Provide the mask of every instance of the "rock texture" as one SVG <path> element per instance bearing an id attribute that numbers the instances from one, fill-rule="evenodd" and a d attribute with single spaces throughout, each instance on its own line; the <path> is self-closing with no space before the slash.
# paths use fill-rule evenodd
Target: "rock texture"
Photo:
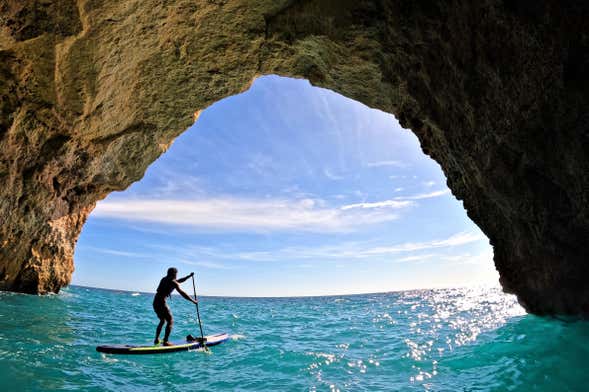
<path id="1" fill-rule="evenodd" d="M 515 294 L 529 311 L 541 314 L 589 314 L 589 164 L 589 9 L 588 2 L 528 0 L 443 1 L 439 0 L 396 1 L 330 0 L 0 0 L 0 289 L 34 293 L 55 292 L 68 283 L 73 269 L 73 248 L 83 224 L 97 200 L 140 179 L 146 169 L 182 131 L 188 128 L 201 110 L 218 100 L 246 89 L 257 76 L 271 73 L 302 78 L 393 114 L 419 137 L 424 152 L 441 164 L 453 194 L 463 201 L 469 216 L 490 238 L 504 289 Z"/>

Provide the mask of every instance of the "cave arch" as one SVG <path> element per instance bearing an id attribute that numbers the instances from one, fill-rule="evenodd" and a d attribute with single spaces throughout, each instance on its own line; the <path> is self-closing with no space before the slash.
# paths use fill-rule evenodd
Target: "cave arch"
<path id="1" fill-rule="evenodd" d="M 5 16 L 0 22 L 0 97 L 0 181 L 2 185 L 0 204 L 0 288 L 35 293 L 57 291 L 69 281 L 73 267 L 73 246 L 85 220 L 97 200 L 138 180 L 145 170 L 194 119 L 194 114 L 223 97 L 243 91 L 257 75 L 272 74 L 302 78 L 394 115 L 419 137 L 423 150 L 442 166 L 453 194 L 463 201 L 469 217 L 481 227 L 495 248 L 495 263 L 505 290 L 514 293 L 528 310 L 540 314 L 550 313 L 589 314 L 588 251 L 584 244 L 589 236 L 589 154 L 588 131 L 589 85 L 583 74 L 589 65 L 586 21 L 589 5 L 548 1 L 534 2 L 444 2 L 270 1 L 104 1 L 75 0 L 51 3 L 32 0 L 2 5 Z"/>
<path id="2" fill-rule="evenodd" d="M 228 296 L 293 296 L 326 295 L 498 283 L 488 240 L 466 216 L 463 206 L 450 194 L 439 165 L 424 155 L 414 134 L 400 127 L 394 116 L 367 107 L 331 91 L 313 87 L 305 80 L 271 76 L 258 78 L 247 92 L 221 100 L 203 111 L 197 122 L 175 140 L 169 150 L 148 168 L 143 178 L 124 191 L 111 194 L 92 211 L 77 242 L 72 283 L 77 285 L 149 292 L 155 279 L 171 264 L 181 270 L 197 268 L 203 294 Z"/>

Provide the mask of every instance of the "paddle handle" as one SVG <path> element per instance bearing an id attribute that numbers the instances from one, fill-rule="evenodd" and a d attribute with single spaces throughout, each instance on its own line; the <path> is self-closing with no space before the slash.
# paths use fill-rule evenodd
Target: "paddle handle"
<path id="1" fill-rule="evenodd" d="M 197 301 L 196 306 L 197 316 L 201 335 L 201 339 L 203 347 L 207 348 L 204 340 L 204 336 L 200 315 L 198 301 L 196 296 L 195 279 L 193 274 L 192 276 L 193 289 L 194 297 L 195 301 Z"/>

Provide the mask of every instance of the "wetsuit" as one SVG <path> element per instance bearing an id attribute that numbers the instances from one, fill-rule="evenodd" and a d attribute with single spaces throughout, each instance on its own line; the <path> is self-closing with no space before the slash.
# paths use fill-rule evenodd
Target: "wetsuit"
<path id="1" fill-rule="evenodd" d="M 153 305 L 154 310 L 158 317 L 159 318 L 168 321 L 172 319 L 172 315 L 170 310 L 165 300 L 170 296 L 172 292 L 176 287 L 177 284 L 174 279 L 167 276 L 162 278 L 158 286 L 157 291 L 154 298 Z"/>

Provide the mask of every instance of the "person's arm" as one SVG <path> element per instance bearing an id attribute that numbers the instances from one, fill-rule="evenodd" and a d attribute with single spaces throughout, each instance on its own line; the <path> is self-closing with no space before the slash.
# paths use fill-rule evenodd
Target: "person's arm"
<path id="1" fill-rule="evenodd" d="M 188 275 L 182 278 L 176 280 L 178 283 L 182 283 L 186 281 L 188 279 L 194 275 L 194 273 L 193 272 Z"/>
<path id="2" fill-rule="evenodd" d="M 195 304 L 199 303 L 198 302 L 198 300 L 192 298 L 180 288 L 180 287 L 177 281 L 175 285 L 175 287 L 176 291 L 184 298 L 189 301 Z"/>

